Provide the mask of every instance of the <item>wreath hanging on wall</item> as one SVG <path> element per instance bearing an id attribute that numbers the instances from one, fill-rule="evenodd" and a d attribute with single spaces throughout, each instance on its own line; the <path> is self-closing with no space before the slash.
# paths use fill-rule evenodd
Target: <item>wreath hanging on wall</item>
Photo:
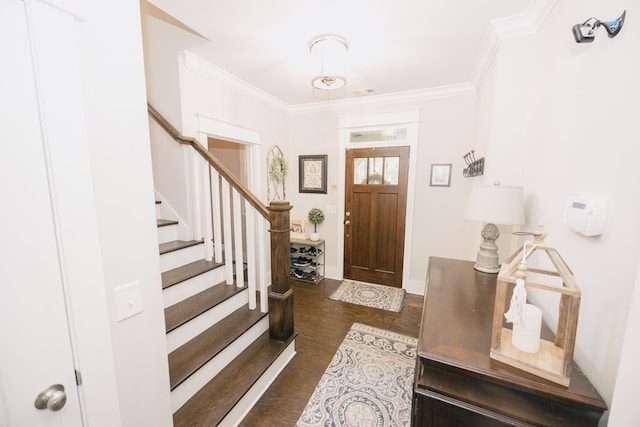
<path id="1" fill-rule="evenodd" d="M 272 178 L 276 183 L 280 183 L 284 182 L 288 172 L 288 162 L 284 157 L 280 155 L 276 155 L 271 159 L 270 170 L 270 174 Z"/>
<path id="2" fill-rule="evenodd" d="M 288 172 L 288 163 L 281 150 L 277 145 L 272 145 L 269 150 L 267 157 L 268 192 L 268 200 L 284 200 L 286 197 L 285 182 Z"/>

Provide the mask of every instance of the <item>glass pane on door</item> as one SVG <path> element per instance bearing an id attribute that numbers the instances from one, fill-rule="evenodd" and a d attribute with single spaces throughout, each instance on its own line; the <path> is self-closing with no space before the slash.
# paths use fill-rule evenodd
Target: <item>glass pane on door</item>
<path id="1" fill-rule="evenodd" d="M 367 168 L 368 158 L 354 158 L 354 172 L 353 183 L 357 185 L 362 184 L 367 184 Z"/>
<path id="2" fill-rule="evenodd" d="M 399 161 L 399 157 L 386 157 L 384 167 L 384 185 L 398 185 Z"/>
<path id="3" fill-rule="evenodd" d="M 382 184 L 383 166 L 383 162 L 384 158 L 378 157 L 380 158 L 369 158 L 369 170 L 367 184 Z"/>

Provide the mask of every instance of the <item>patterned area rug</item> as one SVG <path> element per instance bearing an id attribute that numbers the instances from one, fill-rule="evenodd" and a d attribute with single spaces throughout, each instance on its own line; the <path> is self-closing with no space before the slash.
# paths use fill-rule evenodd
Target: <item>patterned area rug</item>
<path id="1" fill-rule="evenodd" d="M 350 280 L 344 280 L 340 286 L 330 297 L 332 299 L 379 309 L 398 312 L 402 311 L 405 291 L 401 289 L 380 285 L 354 281 Z"/>
<path id="2" fill-rule="evenodd" d="M 354 323 L 316 387 L 314 392 L 295 427 L 325 426 L 348 427 L 371 427 L 410 426 L 411 403 L 417 339 L 358 323 Z"/>

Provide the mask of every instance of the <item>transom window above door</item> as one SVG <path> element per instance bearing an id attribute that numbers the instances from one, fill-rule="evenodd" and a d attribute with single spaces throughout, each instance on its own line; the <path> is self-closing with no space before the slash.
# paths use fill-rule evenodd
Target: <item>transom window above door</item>
<path id="1" fill-rule="evenodd" d="M 407 139 L 407 127 L 402 127 L 400 128 L 391 128 L 363 131 L 352 131 L 350 134 L 350 142 L 353 143 L 374 142 L 381 141 L 403 141 Z"/>
<path id="2" fill-rule="evenodd" d="M 353 166 L 354 173 L 353 178 L 353 184 L 358 185 L 398 185 L 399 157 L 369 157 L 367 158 L 355 158 Z"/>

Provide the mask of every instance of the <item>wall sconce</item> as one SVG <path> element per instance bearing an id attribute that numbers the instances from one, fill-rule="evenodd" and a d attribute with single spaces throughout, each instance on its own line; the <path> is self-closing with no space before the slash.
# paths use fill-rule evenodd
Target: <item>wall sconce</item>
<path id="1" fill-rule="evenodd" d="M 324 90 L 329 90 L 340 89 L 346 85 L 346 55 L 348 48 L 348 42 L 343 38 L 336 35 L 322 35 L 312 40 L 309 45 L 309 49 L 311 53 L 319 56 L 320 62 L 320 74 L 316 76 L 312 79 L 312 86 L 317 89 Z"/>
<path id="2" fill-rule="evenodd" d="M 584 22 L 585 23 L 575 25 L 572 30 L 576 43 L 589 43 L 593 41 L 595 37 L 595 30 L 600 26 L 604 27 L 608 34 L 609 38 L 613 38 L 618 34 L 622 27 L 626 16 L 626 9 L 618 19 L 611 21 L 601 21 L 593 17 Z"/>

